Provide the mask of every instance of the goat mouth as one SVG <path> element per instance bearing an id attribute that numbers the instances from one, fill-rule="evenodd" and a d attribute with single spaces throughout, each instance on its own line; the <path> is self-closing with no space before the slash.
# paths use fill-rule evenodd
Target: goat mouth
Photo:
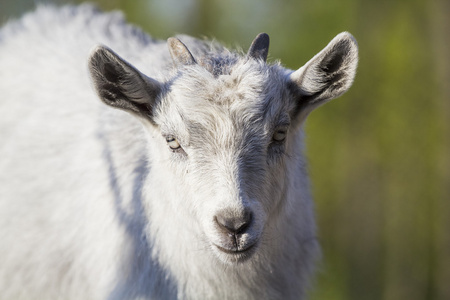
<path id="1" fill-rule="evenodd" d="M 223 253 L 225 253 L 230 257 L 237 262 L 241 262 L 250 258 L 255 251 L 257 243 L 254 243 L 243 249 L 237 249 L 239 248 L 231 249 L 227 249 L 215 244 L 213 245 L 219 250 Z"/>

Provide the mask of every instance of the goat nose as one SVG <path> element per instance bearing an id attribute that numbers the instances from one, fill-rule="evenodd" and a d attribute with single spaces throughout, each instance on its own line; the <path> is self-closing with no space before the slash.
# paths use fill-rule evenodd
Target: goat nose
<path id="1" fill-rule="evenodd" d="M 253 218 L 253 214 L 250 210 L 246 209 L 242 214 L 236 215 L 236 214 L 226 210 L 220 212 L 215 216 L 215 220 L 221 230 L 222 229 L 225 233 L 238 234 L 242 234 L 247 230 L 251 223 Z"/>

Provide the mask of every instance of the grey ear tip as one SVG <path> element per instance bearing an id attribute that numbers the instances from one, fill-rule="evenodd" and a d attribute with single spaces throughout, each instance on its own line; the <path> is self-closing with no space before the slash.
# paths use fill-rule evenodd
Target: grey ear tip
<path id="1" fill-rule="evenodd" d="M 350 33 L 346 31 L 336 35 L 336 37 L 329 43 L 334 45 L 337 47 L 341 48 L 341 51 L 345 52 L 347 58 L 353 61 L 358 61 L 359 53 L 359 49 L 357 41 L 354 36 Z"/>
<path id="2" fill-rule="evenodd" d="M 107 56 L 114 52 L 108 47 L 102 44 L 99 44 L 92 48 L 91 52 L 90 50 L 89 60 L 90 62 L 94 61 L 98 59 L 102 56 Z"/>
<path id="3" fill-rule="evenodd" d="M 110 50 L 108 47 L 102 44 L 97 44 L 99 45 L 94 46 L 91 51 L 91 54 L 94 54 L 100 52 L 104 52 Z"/>
<path id="4" fill-rule="evenodd" d="M 355 37 L 350 33 L 346 31 L 337 35 L 336 38 L 339 38 L 341 40 L 345 40 L 351 42 L 357 49 L 358 47 L 358 43 Z"/>

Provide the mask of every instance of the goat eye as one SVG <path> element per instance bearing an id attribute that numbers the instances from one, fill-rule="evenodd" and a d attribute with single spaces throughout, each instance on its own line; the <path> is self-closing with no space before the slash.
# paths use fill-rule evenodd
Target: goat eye
<path id="1" fill-rule="evenodd" d="M 285 140 L 287 134 L 287 130 L 285 129 L 278 129 L 273 135 L 273 140 L 277 142 L 281 142 Z"/>
<path id="2" fill-rule="evenodd" d="M 168 145 L 172 150 L 176 150 L 180 148 L 181 148 L 181 146 L 175 137 L 171 136 L 167 136 L 169 137 L 166 137 L 166 141 Z"/>

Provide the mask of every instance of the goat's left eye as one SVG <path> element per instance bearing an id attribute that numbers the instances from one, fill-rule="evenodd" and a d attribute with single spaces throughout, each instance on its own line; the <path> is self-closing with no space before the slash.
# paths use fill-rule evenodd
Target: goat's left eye
<path id="1" fill-rule="evenodd" d="M 278 129 L 273 135 L 273 140 L 277 142 L 281 142 L 285 140 L 287 134 L 287 130 L 285 129 Z"/>
<path id="2" fill-rule="evenodd" d="M 166 141 L 168 145 L 172 150 L 176 150 L 181 148 L 181 146 L 176 138 L 172 136 L 168 136 L 167 138 L 166 136 Z"/>

